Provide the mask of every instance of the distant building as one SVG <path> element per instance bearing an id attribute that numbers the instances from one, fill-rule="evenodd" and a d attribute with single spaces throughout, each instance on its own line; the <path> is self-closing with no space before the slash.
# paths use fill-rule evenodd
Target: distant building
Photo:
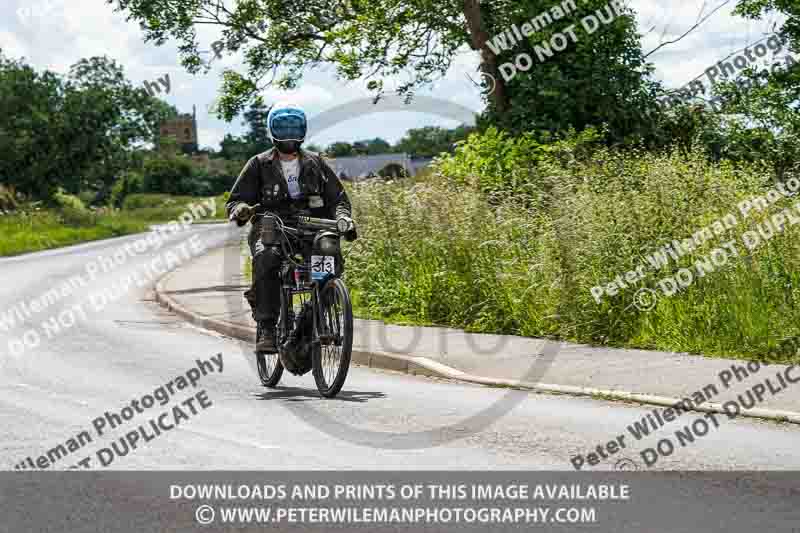
<path id="1" fill-rule="evenodd" d="M 198 139 L 196 113 L 196 106 L 193 106 L 193 114 L 182 114 L 175 118 L 169 119 L 163 122 L 160 127 L 160 138 L 170 137 L 174 138 L 179 148 L 185 153 L 195 153 L 198 149 Z"/>
<path id="2" fill-rule="evenodd" d="M 369 177 L 381 175 L 388 177 L 405 175 L 413 176 L 430 163 L 431 159 L 413 160 L 405 153 L 395 153 L 365 156 L 352 156 L 327 159 L 328 163 L 340 179 L 355 180 L 362 180 Z"/>

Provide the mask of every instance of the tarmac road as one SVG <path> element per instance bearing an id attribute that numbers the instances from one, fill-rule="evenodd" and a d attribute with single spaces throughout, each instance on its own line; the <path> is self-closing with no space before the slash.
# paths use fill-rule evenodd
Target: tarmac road
<path id="1" fill-rule="evenodd" d="M 93 309 L 84 304 L 85 320 L 75 306 L 134 272 L 142 273 L 155 256 L 194 237 L 192 246 L 215 247 L 231 236 L 229 225 L 197 226 L 174 237 L 158 252 L 151 250 L 127 258 L 124 264 L 99 275 L 86 286 L 49 304 L 47 308 L 0 334 L 0 451 L 3 468 L 12 469 L 31 456 L 32 462 L 85 431 L 93 440 L 48 461 L 48 469 L 65 469 L 89 457 L 89 468 L 102 469 L 97 451 L 104 448 L 107 468 L 128 470 L 239 469 L 287 470 L 302 469 L 489 469 L 573 470 L 570 457 L 587 454 L 601 445 L 609 456 L 594 468 L 612 470 L 617 465 L 645 469 L 638 450 L 655 446 L 659 438 L 672 436 L 675 452 L 657 462 L 652 469 L 699 470 L 767 469 L 796 470 L 800 464 L 799 427 L 747 420 L 727 420 L 723 415 L 692 443 L 678 445 L 674 432 L 704 415 L 690 414 L 637 443 L 625 428 L 653 408 L 585 398 L 553 396 L 482 387 L 353 367 L 341 397 L 328 401 L 318 397 L 311 374 L 298 378 L 285 374 L 281 389 L 263 390 L 239 342 L 189 326 L 153 302 L 151 282 L 141 288 L 135 286 Z M 141 237 L 128 237 L 0 260 L 0 309 L 6 311 L 21 302 L 29 302 L 77 274 L 87 278 L 86 264 Z M 116 429 L 99 436 L 92 422 L 107 411 L 114 414 L 197 366 L 196 360 L 207 360 L 222 353 L 223 369 L 201 377 L 194 388 L 175 390 L 167 404 L 150 407 Z M 13 356 L 8 343 L 35 327 L 42 344 Z M 145 424 L 134 450 L 125 450 L 117 439 Z M 626 447 L 609 454 L 607 442 L 625 434 Z M 166 412 L 160 435 L 145 423 Z M 39 325 L 55 316 L 62 331 L 58 334 Z M 481 411 L 506 401 L 511 406 L 483 417 Z M 204 396 L 186 404 L 179 403 L 203 390 Z M 396 436 L 422 431 L 416 440 Z"/>

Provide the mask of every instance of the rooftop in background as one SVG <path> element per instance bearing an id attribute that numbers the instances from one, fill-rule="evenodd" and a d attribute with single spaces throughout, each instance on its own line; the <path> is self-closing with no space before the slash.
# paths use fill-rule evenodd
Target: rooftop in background
<path id="1" fill-rule="evenodd" d="M 404 171 L 408 176 L 413 176 L 430 164 L 432 158 L 411 159 L 407 153 L 392 153 L 375 155 L 328 158 L 328 163 L 338 176 L 343 179 L 357 180 L 366 178 L 372 175 L 379 175 L 383 170 L 385 175 L 396 175 Z"/>

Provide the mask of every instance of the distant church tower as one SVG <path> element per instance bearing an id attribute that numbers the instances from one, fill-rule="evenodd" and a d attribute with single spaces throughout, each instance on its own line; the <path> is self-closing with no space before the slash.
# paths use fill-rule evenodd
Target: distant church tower
<path id="1" fill-rule="evenodd" d="M 193 110 L 192 114 L 182 114 L 175 118 L 164 121 L 160 127 L 160 138 L 173 137 L 183 153 L 192 154 L 197 152 L 199 144 L 198 139 L 198 133 L 196 113 L 196 105 L 193 105 Z"/>

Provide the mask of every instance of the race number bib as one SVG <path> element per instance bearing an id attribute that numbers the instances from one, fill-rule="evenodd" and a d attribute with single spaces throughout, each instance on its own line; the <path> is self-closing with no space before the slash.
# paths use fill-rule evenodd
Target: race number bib
<path id="1" fill-rule="evenodd" d="M 335 256 L 323 256 L 313 255 L 311 258 L 311 275 L 313 280 L 320 280 L 326 277 L 326 276 L 335 274 Z"/>

